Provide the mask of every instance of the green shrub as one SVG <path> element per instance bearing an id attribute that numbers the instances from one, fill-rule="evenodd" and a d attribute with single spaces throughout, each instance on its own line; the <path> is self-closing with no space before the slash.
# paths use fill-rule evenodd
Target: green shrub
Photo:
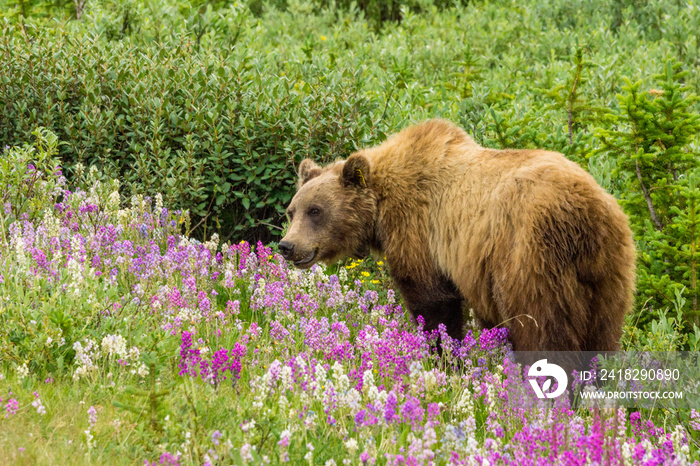
<path id="1" fill-rule="evenodd" d="M 0 148 L 0 207 L 2 211 L 0 215 L 0 232 L 3 243 L 7 241 L 6 231 L 11 224 L 21 219 L 34 220 L 42 216 L 47 207 L 53 206 L 59 196 L 66 179 L 62 177 L 60 162 L 56 157 L 58 141 L 55 135 L 43 129 L 38 129 L 33 133 L 37 138 L 34 146 L 26 144 L 22 147 L 12 148 L 8 147 Z"/>
<path id="2" fill-rule="evenodd" d="M 15 56 L 0 68 L 0 105 L 7 110 L 0 115 L 0 139 L 4 144 L 19 145 L 38 125 L 50 128 L 62 142 L 58 153 L 71 174 L 75 164 L 95 165 L 109 177 L 119 178 L 132 193 L 163 194 L 170 205 L 190 209 L 196 231 L 203 236 L 213 225 L 228 237 L 269 239 L 269 227 L 279 225 L 284 208 L 294 193 L 295 165 L 307 156 L 324 162 L 350 154 L 358 145 L 379 139 L 387 127 L 376 119 L 386 103 L 380 97 L 366 94 L 363 70 L 334 69 L 319 61 L 288 65 L 280 72 L 268 72 L 265 64 L 243 51 L 225 58 L 205 52 L 195 56 L 186 42 L 175 48 L 158 46 L 142 49 L 120 42 L 106 43 L 90 36 L 78 37 L 60 29 L 55 34 L 42 30 L 31 42 L 13 33 L 13 27 L 6 25 L 0 34 L 0 55 Z"/>
<path id="3" fill-rule="evenodd" d="M 52 19 L 61 18 L 59 19 L 76 18 L 76 4 L 79 3 L 72 0 L 0 0 L 0 18 L 6 17 L 19 19 L 28 18 L 36 19 L 50 23 Z"/>

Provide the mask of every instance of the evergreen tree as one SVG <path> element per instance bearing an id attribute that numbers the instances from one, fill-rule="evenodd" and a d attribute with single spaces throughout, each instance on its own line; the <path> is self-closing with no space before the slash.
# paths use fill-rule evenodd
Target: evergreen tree
<path id="1" fill-rule="evenodd" d="M 700 174 L 700 167 L 694 143 L 700 130 L 700 116 L 693 110 L 697 98 L 683 82 L 687 74 L 674 59 L 665 62 L 664 73 L 654 77 L 660 88 L 641 92 L 641 82 L 626 81 L 623 94 L 618 96 L 621 111 L 615 116 L 616 128 L 597 132 L 603 143 L 603 149 L 617 158 L 617 175 L 624 178 L 626 186 L 621 201 L 630 218 L 639 249 L 638 282 L 639 300 L 657 308 L 670 307 L 678 290 L 690 295 L 691 299 L 686 301 L 686 315 L 696 324 L 698 320 L 697 284 L 699 221 L 697 178 Z"/>

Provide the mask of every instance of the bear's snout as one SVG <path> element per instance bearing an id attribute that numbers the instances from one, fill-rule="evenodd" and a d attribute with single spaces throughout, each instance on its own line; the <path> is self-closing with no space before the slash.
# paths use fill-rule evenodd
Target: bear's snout
<path id="1" fill-rule="evenodd" d="M 281 241 L 278 245 L 280 252 L 285 259 L 290 260 L 294 251 L 295 247 L 296 246 L 292 243 L 288 241 Z"/>
<path id="2" fill-rule="evenodd" d="M 287 260 L 292 262 L 296 267 L 304 269 L 311 267 L 315 263 L 319 256 L 319 246 L 308 248 L 303 241 L 299 242 L 284 239 L 278 243 L 278 248 L 282 256 Z"/>

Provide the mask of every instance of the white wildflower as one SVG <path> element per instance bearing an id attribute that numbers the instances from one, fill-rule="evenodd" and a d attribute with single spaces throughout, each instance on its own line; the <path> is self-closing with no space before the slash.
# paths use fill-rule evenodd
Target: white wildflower
<path id="1" fill-rule="evenodd" d="M 114 212 L 118 211 L 120 203 L 120 196 L 118 190 L 114 190 L 116 191 L 112 191 L 107 200 L 107 206 L 106 206 L 108 211 Z"/>
<path id="2" fill-rule="evenodd" d="M 117 213 L 117 219 L 119 224 L 125 225 L 128 223 L 131 212 L 130 209 L 119 209 Z"/>
<path id="3" fill-rule="evenodd" d="M 98 356 L 98 349 L 96 343 L 91 339 L 87 339 L 84 346 L 79 342 L 74 343 L 73 348 L 76 352 L 74 360 L 77 367 L 72 379 L 77 380 L 87 375 L 88 372 L 97 369 L 92 359 Z"/>
<path id="4" fill-rule="evenodd" d="M 38 414 L 42 415 L 46 414 L 46 410 L 41 401 L 39 397 L 37 396 L 31 404 L 36 410 Z"/>
<path id="5" fill-rule="evenodd" d="M 284 412 L 287 408 L 289 403 L 285 395 L 281 393 L 278 403 L 280 410 L 280 412 Z"/>
<path id="6" fill-rule="evenodd" d="M 240 452 L 241 458 L 246 462 L 251 462 L 253 461 L 253 457 L 252 452 L 254 448 L 254 447 L 247 443 L 241 447 Z"/>
<path id="7" fill-rule="evenodd" d="M 632 455 L 633 453 L 632 448 L 629 442 L 630 441 L 626 441 L 622 444 L 621 448 L 624 464 L 632 464 Z"/>
<path id="8" fill-rule="evenodd" d="M 293 385 L 292 370 L 287 364 L 281 368 L 280 375 L 280 383 L 283 389 L 288 390 L 293 390 Z"/>
<path id="9" fill-rule="evenodd" d="M 374 386 L 374 377 L 371 369 L 369 369 L 364 371 L 363 376 L 363 382 L 362 389 L 363 393 L 367 394 L 372 386 L 373 388 Z"/>
<path id="10" fill-rule="evenodd" d="M 348 277 L 346 268 L 344 267 L 340 267 L 340 269 L 338 273 L 338 276 L 340 283 L 344 283 L 347 282 Z"/>
<path id="11" fill-rule="evenodd" d="M 163 207 L 163 197 L 161 193 L 160 192 L 156 194 L 155 199 L 155 214 L 160 215 L 162 211 Z"/>
<path id="12" fill-rule="evenodd" d="M 76 297 L 80 296 L 80 290 L 81 286 L 84 282 L 84 278 L 82 272 L 80 264 L 72 257 L 68 261 L 66 267 L 68 274 L 70 278 L 70 284 L 69 286 L 72 291 L 73 296 Z"/>
<path id="13" fill-rule="evenodd" d="M 343 393 L 347 391 L 350 383 L 349 378 L 346 374 L 334 372 L 333 377 L 334 377 L 336 386 L 337 386 L 339 392 Z"/>
<path id="14" fill-rule="evenodd" d="M 351 388 L 344 394 L 339 397 L 339 404 L 344 407 L 348 407 L 352 409 L 359 409 L 361 399 L 361 395 L 355 388 Z"/>
<path id="15" fill-rule="evenodd" d="M 59 237 L 60 223 L 53 214 L 53 209 L 46 209 L 44 214 L 43 225 L 45 226 L 47 238 Z"/>
<path id="16" fill-rule="evenodd" d="M 372 385 L 366 393 L 370 401 L 374 403 L 379 397 L 379 391 L 377 387 L 373 385 Z"/>
<path id="17" fill-rule="evenodd" d="M 305 460 L 312 464 L 313 462 L 313 454 L 314 448 L 312 444 L 308 442 L 306 446 L 308 451 L 304 457 Z"/>
<path id="18" fill-rule="evenodd" d="M 142 362 L 138 370 L 138 373 L 140 377 L 146 377 L 148 374 L 149 376 L 149 370 L 147 366 L 143 363 Z"/>
<path id="19" fill-rule="evenodd" d="M 358 449 L 358 443 L 356 439 L 352 438 L 345 442 L 345 446 L 348 450 L 351 455 L 355 453 Z"/>
<path id="20" fill-rule="evenodd" d="M 10 242 L 14 249 L 14 255 L 15 253 L 14 261 L 18 266 L 18 270 L 24 270 L 27 266 L 27 258 L 25 254 L 25 245 L 24 238 L 20 235 L 22 234 L 12 235 Z"/>
<path id="21" fill-rule="evenodd" d="M 287 442 L 290 440 L 291 436 L 292 435 L 290 430 L 288 429 L 286 429 L 282 431 L 280 435 L 280 439 L 281 441 L 284 440 Z"/>
<path id="22" fill-rule="evenodd" d="M 23 379 L 29 375 L 29 371 L 26 361 L 22 366 L 18 367 L 17 371 L 17 375 L 21 381 L 22 378 Z"/>
<path id="23" fill-rule="evenodd" d="M 675 452 L 685 455 L 689 454 L 689 448 L 686 441 L 684 443 L 684 439 L 688 438 L 688 434 L 682 425 L 677 425 L 674 430 L 670 435 L 673 446 Z"/>
<path id="24" fill-rule="evenodd" d="M 241 430 L 244 432 L 248 432 L 255 428 L 256 423 L 254 419 L 251 419 L 250 421 L 241 425 Z"/>
<path id="25" fill-rule="evenodd" d="M 217 250 L 219 243 L 220 239 L 218 234 L 214 233 L 209 241 L 205 242 L 203 245 L 213 253 Z"/>
<path id="26" fill-rule="evenodd" d="M 84 258 L 83 248 L 80 240 L 78 236 L 72 236 L 70 241 L 71 245 L 71 256 L 74 258 L 80 259 Z"/>
<path id="27" fill-rule="evenodd" d="M 129 360 L 135 361 L 139 359 L 140 355 L 140 351 L 137 346 L 133 346 L 129 349 L 128 358 Z"/>
<path id="28" fill-rule="evenodd" d="M 455 406 L 455 410 L 460 413 L 464 415 L 471 415 L 474 411 L 473 395 L 468 389 L 464 389 Z"/>
<path id="29" fill-rule="evenodd" d="M 102 352 L 107 355 L 116 355 L 120 357 L 126 357 L 127 353 L 126 345 L 126 341 L 123 336 L 119 335 L 106 335 L 102 340 L 101 344 Z"/>

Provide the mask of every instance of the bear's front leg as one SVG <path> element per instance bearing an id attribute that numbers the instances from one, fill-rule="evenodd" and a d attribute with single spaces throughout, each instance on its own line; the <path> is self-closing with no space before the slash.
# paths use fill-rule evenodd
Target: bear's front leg
<path id="1" fill-rule="evenodd" d="M 485 319 L 480 316 L 476 315 L 474 315 L 474 322 L 479 330 L 489 330 L 495 327 L 496 327 L 497 324 L 493 322 L 493 321 L 489 319 Z"/>
<path id="2" fill-rule="evenodd" d="M 449 336 L 461 341 L 465 336 L 463 310 L 464 300 L 452 282 L 445 277 L 440 277 L 434 280 L 426 282 L 418 282 L 409 278 L 399 279 L 393 278 L 409 310 L 414 318 L 422 316 L 425 322 L 424 330 L 431 331 L 438 328 L 439 324 L 444 324 Z"/>

